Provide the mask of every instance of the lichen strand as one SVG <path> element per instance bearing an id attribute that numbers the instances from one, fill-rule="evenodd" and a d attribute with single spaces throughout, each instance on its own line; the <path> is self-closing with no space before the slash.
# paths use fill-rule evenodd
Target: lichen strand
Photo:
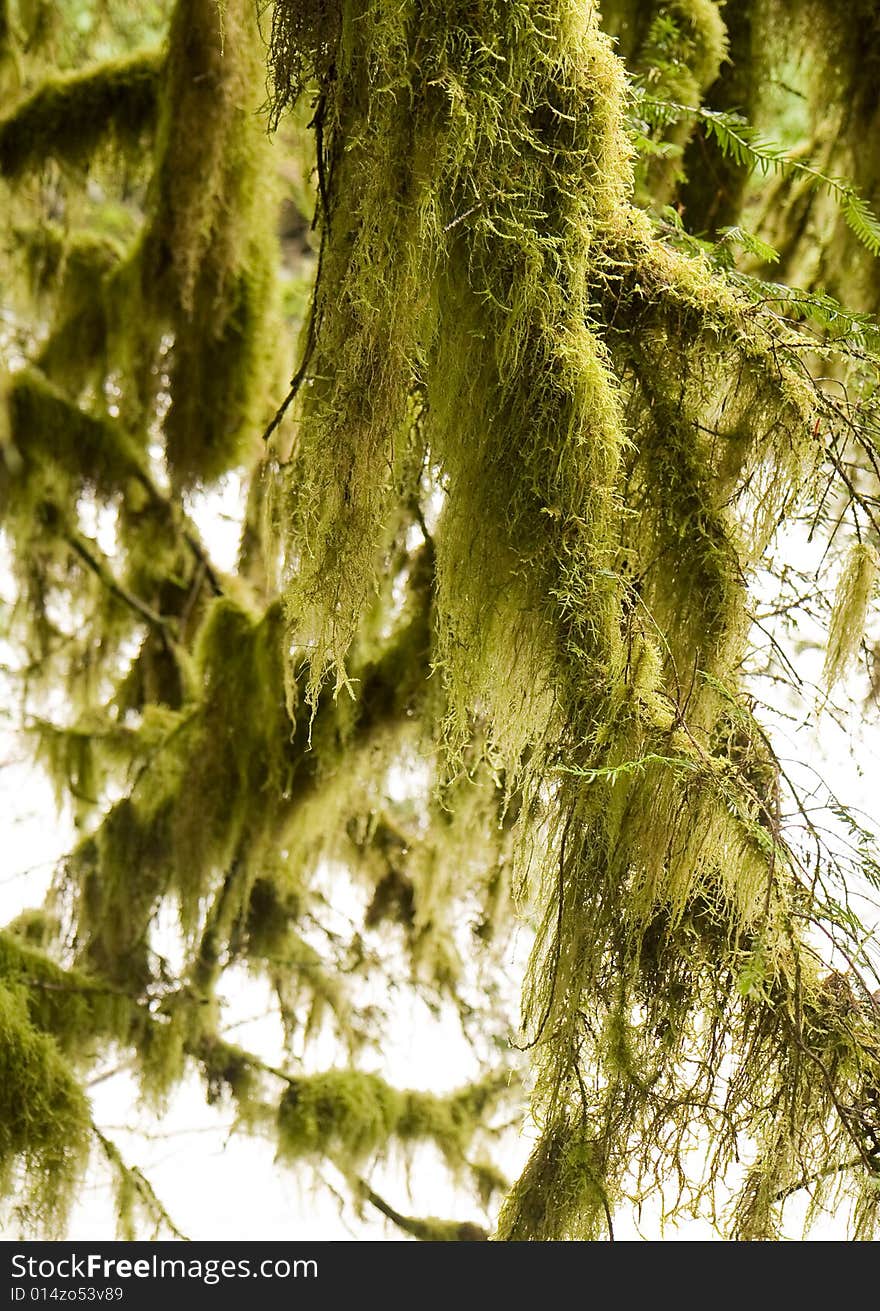
<path id="1" fill-rule="evenodd" d="M 447 693 L 447 749 L 458 763 L 477 722 L 487 724 L 484 754 L 524 802 L 515 835 L 517 886 L 532 889 L 540 920 L 524 1010 L 537 1076 L 534 1110 L 544 1135 L 506 1206 L 500 1233 L 521 1239 L 597 1235 L 621 1198 L 661 1195 L 703 1130 L 720 1144 L 701 1181 L 682 1181 L 670 1214 L 706 1198 L 748 1140 L 768 1143 L 749 1186 L 764 1220 L 781 1204 L 772 1126 L 783 1105 L 791 1128 L 790 1156 L 807 1175 L 863 1133 L 856 1112 L 878 1063 L 835 1019 L 821 980 L 792 928 L 792 911 L 807 897 L 767 797 L 774 764 L 737 685 L 747 632 L 746 577 L 815 467 L 810 392 L 778 350 L 775 325 L 738 299 L 703 262 L 666 252 L 630 200 L 633 183 L 622 68 L 587 5 L 341 3 L 316 43 L 308 6 L 275 0 L 274 46 L 278 106 L 315 75 L 323 255 L 301 365 L 294 457 L 288 469 L 289 613 L 295 634 L 311 648 L 311 698 L 316 704 L 328 672 L 347 682 L 346 657 L 370 592 L 394 497 L 395 452 L 411 425 L 411 395 L 421 397 L 420 426 L 447 497 L 437 531 L 436 650 Z M 668 6 L 687 37 L 694 97 L 718 67 L 725 41 L 716 5 Z M 872 1011 L 858 998 L 859 1022 L 870 1028 Z"/>

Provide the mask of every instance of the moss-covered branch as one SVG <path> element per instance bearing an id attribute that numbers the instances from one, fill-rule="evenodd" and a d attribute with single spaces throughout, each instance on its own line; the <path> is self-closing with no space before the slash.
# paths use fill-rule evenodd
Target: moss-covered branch
<path id="1" fill-rule="evenodd" d="M 152 1225 L 154 1236 L 165 1230 L 172 1238 L 182 1241 L 188 1241 L 186 1236 L 176 1225 L 149 1180 L 138 1167 L 129 1165 L 112 1139 L 96 1125 L 92 1123 L 92 1133 L 97 1142 L 114 1177 L 116 1201 L 118 1236 L 122 1241 L 134 1241 L 138 1233 L 137 1218 L 139 1209 Z"/>
<path id="2" fill-rule="evenodd" d="M 252 0 L 173 0 L 164 50 L 46 79 L 47 43 L 18 51 L 29 95 L 0 120 L 0 168 L 9 182 L 10 254 L 0 273 L 14 305 L 0 332 L 13 349 L 0 430 L 4 524 L 17 589 L 10 634 L 21 646 L 22 723 L 82 834 L 54 881 L 72 968 L 49 961 L 49 926 L 35 917 L 0 936 L 0 999 L 14 1042 L 8 1134 L 0 1149 L 6 1183 L 30 1171 L 39 1212 L 52 1178 L 69 1194 L 90 1135 L 79 1078 L 108 1044 L 131 1058 L 146 1096 L 161 1104 L 195 1062 L 210 1102 L 231 1096 L 242 1128 L 274 1136 L 288 1161 L 336 1166 L 353 1198 L 420 1240 L 484 1238 L 465 1224 L 406 1216 L 371 1187 L 368 1164 L 429 1148 L 488 1202 L 507 1185 L 471 1154 L 507 1094 L 500 1048 L 528 1050 L 539 1143 L 502 1209 L 498 1234 L 515 1239 L 612 1238 L 619 1207 L 659 1205 L 668 1217 L 700 1210 L 736 1237 L 771 1237 L 793 1190 L 844 1185 L 855 1199 L 854 1232 L 867 1235 L 878 1214 L 880 1038 L 853 905 L 829 886 L 833 856 L 775 753 L 748 684 L 755 575 L 773 569 L 780 526 L 807 514 L 835 553 L 852 520 L 857 540 L 829 611 L 828 682 L 852 665 L 876 585 L 876 331 L 826 298 L 764 288 L 734 267 L 735 252 L 773 257 L 740 226 L 719 247 L 688 233 L 687 195 L 710 227 L 750 196 L 733 175 L 681 189 L 706 140 L 681 153 L 709 95 L 790 96 L 766 58 L 743 80 L 727 68 L 783 13 L 801 41 L 808 9 L 835 39 L 811 61 L 856 88 L 851 114 L 834 107 L 835 160 L 874 114 L 855 54 L 874 60 L 874 30 L 831 32 L 827 0 L 609 0 L 600 10 L 579 0 L 271 0 L 272 147 L 255 112 L 264 95 L 264 52 Z M 473 1082 L 449 1096 L 395 1087 L 373 1068 L 404 997 L 457 1017 L 475 1049 Z M 275 326 L 279 174 L 304 214 L 306 178 L 315 182 L 315 251 L 297 256 L 316 275 L 296 363 Z M 291 1061 L 235 1045 L 223 976 L 240 965 L 269 980 Z M 220 480 L 248 505 L 237 573 L 214 568 L 189 514 Z M 518 1038 L 496 968 L 513 925 L 515 894 L 535 935 Z M 813 201 L 762 191 L 786 233 L 786 271 L 832 267 L 801 262 Z M 121 1216 L 163 1217 L 147 1185 L 98 1137 L 118 1181 Z M 850 390 L 833 403 L 806 367 L 820 349 Z M 859 869 L 877 882 L 875 850 L 859 826 L 847 830 Z M 109 14 L 70 41 L 96 56 L 115 20 Z M 156 951 L 169 907 L 180 931 L 177 967 Z M 748 1152 L 749 1169 L 724 1225 L 717 1206 Z M 259 437 L 290 374 L 294 380 L 258 466 Z M 631 74 L 659 108 L 653 131 L 638 116 Z M 811 88 L 798 123 L 817 131 L 821 106 Z M 15 1052 L 41 1072 L 30 1087 Z M 796 614 L 785 592 L 768 609 Z"/>
<path id="3" fill-rule="evenodd" d="M 0 119 L 0 175 L 13 180 L 28 169 L 42 166 L 49 158 L 82 165 L 88 162 L 98 145 L 109 139 L 130 149 L 155 127 L 158 113 L 160 84 L 164 62 L 164 51 L 151 51 L 101 64 L 81 72 L 47 80 L 32 94 Z"/>
<path id="4" fill-rule="evenodd" d="M 509 1077 L 505 1072 L 445 1096 L 396 1089 L 378 1075 L 343 1069 L 293 1079 L 279 1106 L 279 1152 L 286 1159 L 330 1157 L 351 1167 L 386 1151 L 393 1142 L 405 1146 L 423 1142 L 433 1143 L 452 1167 L 462 1170 L 472 1138 L 489 1127 L 492 1112 L 510 1092 Z"/>
<path id="5" fill-rule="evenodd" d="M 486 1241 L 490 1235 L 483 1227 L 472 1222 L 466 1222 L 406 1216 L 395 1209 L 386 1201 L 364 1180 L 358 1178 L 356 1185 L 361 1197 L 405 1233 L 420 1241 Z"/>

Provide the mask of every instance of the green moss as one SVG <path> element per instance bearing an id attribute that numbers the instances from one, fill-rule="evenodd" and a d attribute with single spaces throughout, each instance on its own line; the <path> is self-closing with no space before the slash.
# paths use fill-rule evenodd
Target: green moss
<path id="1" fill-rule="evenodd" d="M 16 374 L 9 391 L 11 434 L 22 459 L 22 474 L 26 477 L 32 468 L 48 465 L 61 471 L 83 486 L 91 486 L 108 497 L 142 471 L 139 454 L 118 424 L 92 415 L 73 403 L 65 393 L 46 379 L 37 369 L 26 369 Z"/>
<path id="2" fill-rule="evenodd" d="M 212 281 L 210 265 L 204 263 L 193 293 L 193 310 L 178 321 L 171 376 L 171 405 L 165 422 L 166 452 L 169 465 L 185 483 L 216 480 L 231 467 L 252 457 L 264 414 L 263 392 L 270 378 L 271 352 L 267 335 L 269 314 L 274 303 L 274 269 L 271 259 L 270 232 L 253 232 L 246 265 L 223 295 Z M 272 211 L 267 198 L 260 208 L 263 215 Z"/>
<path id="3" fill-rule="evenodd" d="M 283 1158 L 294 1160 L 309 1156 L 327 1156 L 352 1168 L 396 1144 L 406 1146 L 421 1142 L 433 1142 L 453 1166 L 461 1167 L 467 1149 L 478 1130 L 487 1128 L 489 1117 L 506 1090 L 506 1078 L 497 1076 L 444 1097 L 394 1088 L 378 1075 L 349 1070 L 332 1070 L 295 1080 L 280 1103 L 278 1116 L 279 1152 Z"/>
<path id="4" fill-rule="evenodd" d="M 769 979 L 791 980 L 801 959 L 784 928 L 794 869 L 755 790 L 752 764 L 711 751 L 730 712 L 725 690 L 742 666 L 748 627 L 744 579 L 811 474 L 811 392 L 777 353 L 775 327 L 721 281 L 705 260 L 685 260 L 664 249 L 631 202 L 633 180 L 622 69 L 586 8 L 565 3 L 496 7 L 372 4 L 356 21 L 345 3 L 316 42 L 315 10 L 279 0 L 273 42 L 278 107 L 314 76 L 319 94 L 322 254 L 305 346 L 283 520 L 289 551 L 288 611 L 295 636 L 310 650 L 310 698 L 318 708 L 327 673 L 349 686 L 353 637 L 368 611 L 399 493 L 393 474 L 414 428 L 429 450 L 446 497 L 437 531 L 434 660 L 445 678 L 447 755 L 460 770 L 477 723 L 488 724 L 484 754 L 541 829 L 523 824 L 514 837 L 515 869 L 542 909 L 526 995 L 526 1030 L 536 1048 L 536 1114 L 548 1128 L 507 1212 L 510 1235 L 597 1236 L 608 1224 L 634 1139 L 646 1145 L 635 1168 L 647 1196 L 682 1148 L 685 1122 L 673 1095 L 686 1054 L 713 1067 L 720 1037 L 748 1027 L 765 994 L 720 996 L 718 980 L 766 948 Z M 699 3 L 651 7 L 670 92 L 697 101 L 727 48 L 718 6 Z M 358 1084 L 340 1092 L 341 1141 L 372 1144 L 395 1123 L 400 1104 Z M 766 1085 L 764 1057 L 749 1046 L 737 1073 L 737 1113 L 747 1125 Z M 306 1142 L 333 1134 L 333 1100 L 293 1121 Z M 433 892 L 409 869 L 415 920 Z M 685 984 L 679 963 L 686 952 L 695 977 Z"/>
<path id="5" fill-rule="evenodd" d="M 140 771 L 137 786 L 111 809 L 94 834 L 78 845 L 67 874 L 78 891 L 83 956 L 102 976 L 123 986 L 141 989 L 150 975 L 150 927 L 157 904 L 166 896 L 178 899 L 183 927 L 191 935 L 202 934 L 197 955 L 197 990 L 209 998 L 219 960 L 236 923 L 245 920 L 252 882 L 265 867 L 263 842 L 275 829 L 290 781 L 293 758 L 282 661 L 282 614 L 277 604 L 258 616 L 225 598 L 210 607 L 198 638 L 190 702 L 178 713 L 158 713 L 145 724 L 140 746 L 150 766 Z"/>
<path id="6" fill-rule="evenodd" d="M 67 232 L 61 225 L 48 221 L 35 228 L 19 229 L 15 234 L 18 245 L 26 254 L 32 286 L 37 295 L 50 290 L 57 290 L 60 298 L 59 314 L 65 315 L 82 307 L 105 275 L 121 261 L 124 251 L 118 241 L 105 233 L 86 229 L 73 233 Z"/>
<path id="7" fill-rule="evenodd" d="M 253 453 L 266 417 L 265 392 L 275 380 L 276 340 L 277 202 L 268 142 L 256 112 L 265 92 L 261 37 L 250 0 L 229 0 L 221 11 L 213 0 L 181 0 L 172 18 L 154 186 L 154 205 L 140 261 L 141 295 L 151 302 L 162 288 L 156 309 L 161 316 L 169 311 L 175 343 L 171 360 L 171 407 L 165 424 L 167 461 L 174 477 L 185 487 L 201 479 L 210 481 Z"/>
<path id="8" fill-rule="evenodd" d="M 158 93 L 163 61 L 162 52 L 148 52 L 100 64 L 83 72 L 46 80 L 39 89 L 0 119 L 0 175 L 11 179 L 53 158 L 77 164 L 86 164 L 98 144 L 110 138 L 123 146 L 135 144 L 155 125 L 158 109 Z"/>
<path id="9" fill-rule="evenodd" d="M 833 604 L 823 676 L 826 687 L 829 691 L 840 681 L 857 652 L 865 634 L 865 627 L 868 610 L 874 594 L 878 568 L 878 560 L 876 548 L 870 543 L 857 543 L 852 549 L 841 573 Z"/>
<path id="10" fill-rule="evenodd" d="M 277 197 L 270 146 L 257 115 L 265 80 L 259 29 L 249 0 L 224 5 L 223 15 L 214 0 L 182 0 L 174 9 L 166 52 L 141 54 L 60 79 L 49 79 L 0 126 L 0 167 L 14 176 L 52 150 L 59 157 L 89 164 L 106 135 L 125 143 L 155 128 L 153 155 L 140 160 L 125 188 L 134 191 L 128 205 L 146 210 L 139 233 L 125 223 L 126 251 L 102 235 L 113 198 L 86 206 L 90 231 L 71 239 L 52 229 L 21 236 L 42 289 L 55 295 L 54 324 L 39 357 L 42 369 L 77 398 L 88 385 L 100 393 L 112 375 L 123 422 L 133 431 L 146 430 L 154 415 L 162 373 L 169 372 L 170 406 L 163 399 L 165 463 L 182 488 L 213 480 L 256 453 L 280 354 L 276 323 Z M 110 194 L 114 180 L 101 179 Z M 171 359 L 162 359 L 172 339 Z"/>
<path id="11" fill-rule="evenodd" d="M 248 1054 L 233 1044 L 215 1038 L 211 1034 L 197 1044 L 196 1048 L 206 1084 L 209 1103 L 215 1103 L 223 1096 L 228 1094 L 232 1096 L 243 1116 L 248 1115 L 257 1085 L 257 1080 L 252 1061 Z"/>
<path id="12" fill-rule="evenodd" d="M 403 1231 L 419 1241 L 441 1242 L 452 1241 L 485 1241 L 489 1234 L 482 1227 L 471 1222 L 450 1221 L 431 1217 L 426 1218 L 406 1216 L 397 1211 L 371 1189 L 362 1179 L 358 1184 L 358 1190 L 362 1198 Z"/>
<path id="13" fill-rule="evenodd" d="M 95 838 L 86 838 L 70 856 L 67 873 L 79 893 L 78 917 L 81 927 L 80 954 L 85 963 L 113 985 L 131 989 L 136 996 L 150 978 L 148 927 L 161 894 L 167 888 L 169 869 L 169 806 L 150 799 L 151 803 L 139 805 L 125 798 L 112 808 Z"/>
<path id="14" fill-rule="evenodd" d="M 75 1061 L 85 1060 L 109 1040 L 124 1042 L 129 1035 L 134 1014 L 131 1000 L 102 981 L 79 971 L 64 968 L 51 959 L 42 946 L 29 943 L 22 932 L 24 925 L 19 921 L 0 934 L 0 977 L 7 986 L 20 989 L 26 1000 L 28 1017 L 38 1030 L 52 1035 L 61 1050 Z"/>
<path id="15" fill-rule="evenodd" d="M 328 663 L 340 669 L 370 584 L 379 530 L 390 490 L 386 476 L 407 427 L 410 388 L 423 373 L 428 384 L 430 437 L 461 494 L 462 530 L 447 522 L 440 545 L 479 563 L 469 617 L 460 616 L 454 646 L 491 668 L 491 655 L 467 639 L 487 619 L 517 564 L 505 545 L 513 538 L 535 547 L 541 511 L 565 480 L 537 468 L 513 484 L 498 475 L 503 450 L 528 467 L 529 449 L 509 451 L 510 415 L 527 405 L 519 424 L 537 451 L 554 442 L 560 459 L 578 465 L 580 484 L 563 511 L 594 518 L 600 537 L 603 521 L 598 509 L 623 437 L 619 414 L 604 374 L 603 351 L 583 325 L 589 316 L 581 255 L 627 185 L 628 151 L 622 110 L 623 86 L 611 52 L 586 17 L 567 5 L 559 15 L 516 4 L 506 17 L 408 11 L 379 3 L 360 25 L 341 24 L 327 130 L 341 146 L 338 174 L 327 179 L 330 192 L 357 199 L 334 224 L 329 214 L 313 316 L 320 328 L 300 421 L 293 526 L 302 561 L 289 605 L 304 639 L 316 648 L 312 664 L 317 686 Z M 487 342 L 463 408 L 461 390 L 442 391 L 443 379 L 458 379 L 461 353 L 474 361 L 473 342 Z M 488 513 L 499 529 L 496 558 L 480 559 L 468 537 Z M 520 105 L 510 139 L 495 114 L 501 103 Z M 278 43 L 288 22 L 299 23 L 296 6 L 275 6 Z M 498 506 L 464 504 L 477 486 L 493 488 Z M 529 624 L 519 595 L 499 623 Z M 397 88 L 363 102 L 369 84 Z M 461 566 L 451 555 L 441 565 L 452 578 Z M 509 385 L 521 364 L 528 368 L 516 390 Z M 536 595 L 556 581 L 543 576 L 535 582 Z M 570 141 L 564 125 L 573 120 L 582 126 Z M 333 594 L 333 612 L 323 612 L 321 597 Z M 288 70 L 276 67 L 279 85 L 286 85 Z M 522 690 L 514 684 L 509 699 L 518 704 Z M 589 162 L 602 184 L 591 188 Z M 525 634 L 532 647 L 547 636 Z M 461 700 L 481 690 L 467 685 Z"/>
<path id="16" fill-rule="evenodd" d="M 46 909 L 29 909 L 16 916 L 6 927 L 5 932 L 18 938 L 28 945 L 46 950 L 57 939 L 59 928 L 57 919 Z"/>
<path id="17" fill-rule="evenodd" d="M 602 1159 L 602 1146 L 598 1137 L 592 1138 L 585 1122 L 570 1124 L 557 1123 L 544 1133 L 500 1213 L 496 1237 L 505 1241 L 542 1241 L 565 1238 L 592 1241 L 613 1236 L 612 1216 L 614 1199 L 607 1194 L 605 1180 L 606 1166 Z"/>
<path id="18" fill-rule="evenodd" d="M 23 1172 L 27 1191 L 24 1214 L 32 1224 L 54 1227 L 62 1223 L 86 1160 L 90 1122 L 87 1100 L 53 1039 L 30 1022 L 25 991 L 19 986 L 9 986 L 5 980 L 0 983 L 0 1180 L 7 1189 L 17 1168 Z"/>

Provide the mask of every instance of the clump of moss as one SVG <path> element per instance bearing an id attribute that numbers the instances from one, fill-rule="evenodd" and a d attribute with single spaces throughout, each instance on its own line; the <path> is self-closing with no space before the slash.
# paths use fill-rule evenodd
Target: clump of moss
<path id="1" fill-rule="evenodd" d="M 63 319 L 81 310 L 106 275 L 121 262 L 125 253 L 123 245 L 112 235 L 88 228 L 70 233 L 57 223 L 44 222 L 36 229 L 18 229 L 15 234 L 16 242 L 25 254 L 28 263 L 31 287 L 38 298 L 50 291 L 56 298 L 56 314 Z M 45 360 L 45 352 L 41 352 L 41 359 Z"/>
<path id="2" fill-rule="evenodd" d="M 278 1113 L 279 1153 L 290 1160 L 308 1156 L 328 1156 L 351 1169 L 397 1144 L 405 1146 L 421 1142 L 433 1142 L 452 1165 L 461 1168 L 471 1141 L 480 1130 L 487 1127 L 489 1116 L 505 1093 L 507 1078 L 497 1076 L 444 1097 L 396 1089 L 379 1076 L 354 1070 L 332 1070 L 295 1080 L 282 1099 Z"/>
<path id="3" fill-rule="evenodd" d="M 543 1241 L 564 1238 L 592 1241 L 613 1236 L 613 1209 L 617 1200 L 607 1189 L 607 1163 L 603 1161 L 600 1137 L 591 1135 L 588 1123 L 558 1122 L 545 1131 L 502 1209 L 496 1233 L 497 1238 L 507 1241 Z"/>
<path id="4" fill-rule="evenodd" d="M 56 295 L 54 324 L 39 359 L 43 368 L 76 397 L 87 383 L 100 392 L 109 374 L 118 379 L 119 410 L 125 422 L 140 435 L 149 425 L 163 371 L 169 371 L 170 406 L 164 401 L 165 460 L 182 488 L 215 479 L 255 453 L 277 360 L 275 193 L 269 143 L 256 115 L 264 84 L 261 40 L 251 5 L 244 0 L 220 8 L 211 0 L 183 0 L 174 7 L 167 49 L 139 54 L 44 84 L 0 125 L 0 167 L 13 176 L 51 149 L 61 157 L 91 162 L 105 135 L 116 139 L 137 178 L 147 177 L 144 223 L 123 254 L 99 236 L 63 239 L 54 253 L 43 239 L 38 274 Z M 147 127 L 154 133 L 152 156 L 142 149 Z M 100 229 L 100 206 L 90 216 Z M 163 359 L 171 337 L 171 359 Z"/>
<path id="5" fill-rule="evenodd" d="M 10 179 L 53 158 L 77 164 L 88 163 L 98 144 L 109 138 L 124 144 L 135 142 L 156 126 L 164 52 L 150 51 L 103 63 L 85 71 L 45 80 L 35 92 L 0 119 L 0 175 Z"/>
<path id="6" fill-rule="evenodd" d="M 108 497 L 142 471 L 139 452 L 117 423 L 93 415 L 73 404 L 66 393 L 46 379 L 37 369 L 25 369 L 16 374 L 9 390 L 11 437 L 18 447 L 22 461 L 21 472 L 25 477 L 29 469 L 42 465 L 61 471 L 82 486 L 91 487 Z M 18 496 L 16 510 L 22 504 Z"/>
<path id="7" fill-rule="evenodd" d="M 69 875 L 80 888 L 83 938 L 90 959 L 107 977 L 148 978 L 149 927 L 157 901 L 168 894 L 178 897 L 184 927 L 193 934 L 201 921 L 204 897 L 231 868 L 241 874 L 222 899 L 222 924 L 213 924 L 213 936 L 228 934 L 235 919 L 245 912 L 260 858 L 250 864 L 248 854 L 278 810 L 290 779 L 289 744 L 291 732 L 282 665 L 280 605 L 259 616 L 222 597 L 209 611 L 200 634 L 193 675 L 193 701 L 178 714 L 164 715 L 157 731 L 149 725 L 153 756 L 161 761 L 161 767 L 142 772 L 140 786 L 113 807 L 95 835 L 83 841 L 71 861 Z M 131 870 L 139 870 L 136 889 L 131 882 Z"/>

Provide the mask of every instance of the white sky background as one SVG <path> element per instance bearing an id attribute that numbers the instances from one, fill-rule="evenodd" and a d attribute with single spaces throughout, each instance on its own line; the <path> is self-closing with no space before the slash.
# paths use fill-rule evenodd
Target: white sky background
<path id="1" fill-rule="evenodd" d="M 401 1239 L 404 1235 L 367 1206 L 361 1221 L 333 1195 L 334 1173 L 328 1168 L 317 1185 L 311 1166 L 285 1167 L 275 1162 L 273 1142 L 234 1131 L 232 1107 L 208 1108 L 200 1079 L 191 1074 L 160 1118 L 136 1109 L 136 1085 L 125 1068 L 92 1089 L 95 1120 L 117 1144 L 128 1164 L 141 1168 L 181 1231 L 193 1239 Z M 69 818 L 57 817 L 51 789 L 4 726 L 14 707 L 0 707 L 0 924 L 43 900 L 54 863 L 71 844 L 75 833 Z M 807 789 L 814 786 L 816 768 L 847 802 L 876 815 L 880 809 L 880 735 L 876 710 L 865 720 L 853 702 L 843 731 L 829 714 L 818 715 L 815 697 L 807 692 L 799 725 L 781 715 L 771 727 L 778 749 Z M 451 1091 L 472 1076 L 466 1048 L 455 1021 L 438 1025 L 415 1002 L 410 1014 L 402 1014 L 391 1044 L 383 1047 L 383 1073 L 399 1086 Z M 400 1161 L 368 1174 L 373 1187 L 402 1213 L 481 1221 L 475 1201 L 457 1194 L 430 1149 L 417 1153 L 408 1172 Z M 223 978 L 231 1039 L 281 1065 L 281 1028 L 272 1014 L 269 989 L 237 968 Z M 218 567 L 233 569 L 242 508 L 238 484 L 230 478 L 215 496 L 198 498 L 190 507 Z M 115 1220 L 108 1170 L 94 1167 L 78 1199 L 67 1237 L 83 1240 L 115 1237 Z M 819 682 L 822 654 L 808 649 L 798 659 L 806 680 Z M 667 1240 L 715 1237 L 706 1226 L 692 1224 L 662 1234 Z M 815 1239 L 842 1237 L 842 1218 L 829 1218 L 810 1233 Z M 526 1139 L 512 1146 L 506 1168 L 514 1178 L 528 1151 Z M 621 1217 L 615 1225 L 619 1239 L 639 1236 Z M 656 1217 L 643 1216 L 642 1234 L 657 1237 Z M 10 584 L 0 571 L 0 594 L 8 601 Z M 861 904 L 862 916 L 877 923 L 876 910 Z M 0 1226 L 0 1237 L 15 1237 L 15 1228 Z M 390 783 L 406 789 L 406 778 Z"/>

